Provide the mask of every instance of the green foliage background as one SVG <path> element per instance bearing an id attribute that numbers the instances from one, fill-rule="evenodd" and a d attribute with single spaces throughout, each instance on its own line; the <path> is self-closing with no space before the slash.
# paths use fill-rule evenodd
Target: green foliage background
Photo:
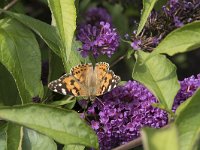
<path id="1" fill-rule="evenodd" d="M 137 33 L 141 32 L 150 13 L 153 8 L 160 9 L 155 0 L 148 1 L 143 0 L 143 9 L 141 17 L 139 6 L 126 6 L 125 10 L 122 3 L 114 4 L 104 1 L 94 1 L 86 0 L 82 2 L 70 0 L 42 0 L 40 1 L 20 1 L 8 11 L 1 9 L 0 31 L 0 92 L 0 102 L 1 106 L 0 111 L 0 147 L 7 150 L 24 149 L 50 150 L 61 149 L 58 145 L 63 145 L 63 149 L 83 149 L 87 147 L 99 148 L 98 140 L 95 133 L 79 115 L 76 111 L 72 110 L 76 102 L 76 98 L 59 96 L 54 96 L 57 98 L 51 98 L 52 94 L 41 81 L 41 67 L 43 61 L 49 61 L 49 71 L 48 82 L 58 78 L 65 72 L 68 72 L 74 66 L 81 63 L 94 62 L 91 58 L 83 59 L 76 50 L 82 44 L 75 40 L 76 23 L 82 18 L 81 14 L 90 6 L 96 6 L 101 5 L 108 9 L 113 18 L 113 22 L 122 37 L 126 33 L 130 33 L 133 29 L 129 24 L 129 17 L 133 16 L 140 21 L 139 25 L 137 29 Z M 160 103 L 155 106 L 167 111 L 170 117 L 174 117 L 174 122 L 170 124 L 168 128 L 158 129 L 153 129 L 145 128 L 141 130 L 144 149 L 150 149 L 155 150 L 160 149 L 187 150 L 198 149 L 200 116 L 199 107 L 200 91 L 198 90 L 194 96 L 180 106 L 175 115 L 171 110 L 174 98 L 180 87 L 177 77 L 184 78 L 179 69 L 185 70 L 178 65 L 186 63 L 189 55 L 195 52 L 185 53 L 200 48 L 200 22 L 197 21 L 186 25 L 170 33 L 155 49 L 152 54 L 141 51 L 134 53 L 130 49 L 130 45 L 122 40 L 117 53 L 110 60 L 105 56 L 98 58 L 97 61 L 105 61 L 113 64 L 117 61 L 113 68 L 122 78 L 125 81 L 132 79 L 139 81 L 143 84 L 156 96 Z M 41 104 L 32 104 L 33 98 L 41 98 Z M 52 25 L 50 25 L 51 19 L 42 18 L 43 13 L 52 17 Z M 1 8 L 10 2 L 6 0 L 0 3 Z M 192 74 L 200 71 L 198 66 L 194 72 L 187 71 Z M 32 3 L 40 6 L 31 5 L 32 10 L 26 10 Z M 120 68 L 126 68 L 122 71 L 116 71 Z M 177 67 L 174 63 L 178 66 L 178 77 L 176 72 Z M 36 13 L 34 7 L 39 8 Z"/>

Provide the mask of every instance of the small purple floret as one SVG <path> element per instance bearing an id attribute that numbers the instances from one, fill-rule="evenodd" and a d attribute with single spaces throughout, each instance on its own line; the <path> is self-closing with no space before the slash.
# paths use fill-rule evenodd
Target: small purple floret
<path id="1" fill-rule="evenodd" d="M 136 40 L 132 42 L 131 45 L 134 50 L 138 50 L 142 48 L 140 48 L 141 42 L 141 40 Z"/>

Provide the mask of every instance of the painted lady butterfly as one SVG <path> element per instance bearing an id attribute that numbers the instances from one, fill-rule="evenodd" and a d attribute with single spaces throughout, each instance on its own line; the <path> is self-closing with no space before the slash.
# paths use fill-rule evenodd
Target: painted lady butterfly
<path id="1" fill-rule="evenodd" d="M 70 74 L 66 74 L 61 77 L 60 78 L 49 83 L 48 86 L 52 91 L 57 92 L 64 95 L 70 94 L 76 96 L 89 97 L 90 99 L 94 99 L 95 97 L 103 94 L 115 88 L 120 81 L 120 77 L 115 75 L 113 71 L 109 69 L 109 64 L 104 62 L 98 62 L 100 63 L 96 63 L 95 67 L 90 63 L 85 64 L 81 64 L 72 68 L 70 72 Z"/>

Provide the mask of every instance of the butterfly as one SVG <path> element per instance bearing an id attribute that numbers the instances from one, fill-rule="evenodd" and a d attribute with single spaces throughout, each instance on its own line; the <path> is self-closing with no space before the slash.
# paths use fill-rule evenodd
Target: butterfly
<path id="1" fill-rule="evenodd" d="M 109 70 L 109 64 L 105 62 L 98 62 L 100 63 L 96 63 L 94 67 L 93 67 L 92 63 L 82 64 L 76 66 L 71 69 L 69 74 L 65 74 L 58 79 L 53 81 L 48 84 L 48 86 L 52 91 L 65 95 L 71 95 L 76 96 L 87 97 L 91 99 L 93 99 L 97 96 L 99 96 L 105 93 L 110 91 L 117 86 L 117 85 L 120 81 L 120 77 L 114 74 L 113 70 Z"/>

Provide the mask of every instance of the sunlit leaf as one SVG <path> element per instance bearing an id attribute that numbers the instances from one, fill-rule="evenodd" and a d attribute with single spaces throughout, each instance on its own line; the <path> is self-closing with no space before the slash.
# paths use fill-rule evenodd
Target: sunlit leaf
<path id="1" fill-rule="evenodd" d="M 140 34 L 140 33 L 145 25 L 146 22 L 151 12 L 154 7 L 154 6 L 157 1 L 158 0 L 143 0 L 143 6 L 142 15 L 140 21 L 139 26 L 137 30 L 137 35 Z"/>
<path id="2" fill-rule="evenodd" d="M 6 139 L 7 143 L 7 150 L 21 150 L 22 146 L 23 131 L 23 127 L 10 122 L 9 124 L 8 122 L 7 133 L 7 139 L 6 137 L 7 141 Z"/>
<path id="3" fill-rule="evenodd" d="M 178 133 L 176 127 L 173 125 L 172 124 L 169 128 L 157 129 L 150 128 L 146 128 L 142 129 L 141 134 L 144 147 L 145 150 L 179 150 L 179 146 Z"/>
<path id="4" fill-rule="evenodd" d="M 48 0 L 48 3 L 52 13 L 55 20 L 56 25 L 58 29 L 59 33 L 61 37 L 63 48 L 62 46 L 61 52 L 61 56 L 64 64 L 65 70 L 67 70 L 68 62 L 70 58 L 70 53 L 72 49 L 72 43 L 74 35 L 74 32 L 76 28 L 76 14 L 75 1 L 73 0 Z"/>
<path id="5" fill-rule="evenodd" d="M 79 145 L 65 145 L 63 149 L 64 150 L 84 150 L 85 148 L 85 146 Z"/>
<path id="6" fill-rule="evenodd" d="M 200 21 L 198 21 L 186 25 L 182 27 L 175 30 L 166 36 L 156 48 L 154 49 L 153 54 L 163 53 L 167 54 L 171 56 L 177 54 L 177 53 L 181 53 L 193 50 L 200 47 Z"/>
<path id="7" fill-rule="evenodd" d="M 38 96 L 42 97 L 43 95 L 43 87 L 41 81 L 41 56 L 38 44 L 33 33 L 31 31 L 21 24 L 14 20 L 8 19 L 2 19 L 0 22 L 0 41 L 1 45 L 0 50 L 0 62 L 6 67 L 13 77 L 16 83 L 20 96 L 22 100 L 22 103 L 26 103 L 30 102 L 32 97 Z"/>
<path id="8" fill-rule="evenodd" d="M 46 135 L 60 143 L 65 144 L 78 144 L 85 145 L 91 147 L 98 148 L 98 141 L 97 137 L 95 133 L 80 117 L 76 112 L 59 108 L 49 106 L 45 105 L 34 104 L 30 104 L 28 105 L 12 107 L 2 107 L 0 110 L 0 118 L 9 121 L 11 121 L 29 128 L 39 132 Z"/>
<path id="9" fill-rule="evenodd" d="M 61 43 L 60 38 L 57 32 L 56 28 L 41 21 L 33 18 L 26 15 L 15 13 L 7 11 L 3 11 L 4 10 L 0 9 L 2 11 L 5 13 L 10 16 L 16 19 L 23 24 L 32 30 L 45 41 L 48 46 L 58 55 L 60 56 L 61 55 L 60 53 Z"/>
<path id="10" fill-rule="evenodd" d="M 191 150 L 195 148 L 197 143 L 196 143 L 198 139 L 199 141 L 200 127 L 200 102 L 199 104 L 200 96 L 200 90 L 198 90 L 194 95 L 183 103 L 182 103 L 180 107 L 179 106 L 176 113 L 177 117 L 174 124 L 176 124 L 178 129 L 180 146 L 181 150 Z"/>

